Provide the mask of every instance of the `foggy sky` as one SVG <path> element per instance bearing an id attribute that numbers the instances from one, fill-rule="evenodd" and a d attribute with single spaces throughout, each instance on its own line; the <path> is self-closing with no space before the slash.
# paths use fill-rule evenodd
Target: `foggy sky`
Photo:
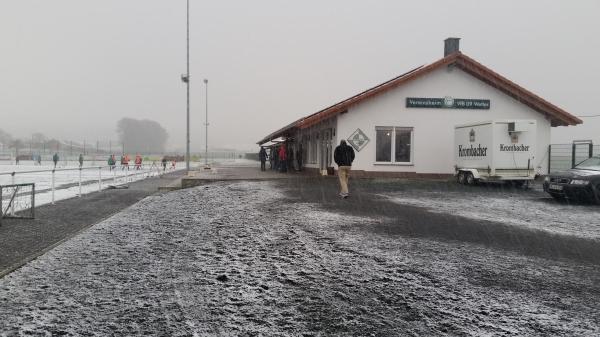
<path id="1" fill-rule="evenodd" d="M 600 1 L 356 1 L 344 0 L 266 1 L 191 1 L 191 31 L 192 151 L 204 150 L 205 89 L 202 79 L 209 78 L 209 147 L 257 148 L 254 143 L 267 134 L 296 119 L 321 109 L 420 65 L 433 62 L 443 56 L 443 39 L 452 36 L 461 38 L 461 51 L 510 79 L 575 115 L 598 115 L 600 65 L 600 19 Z M 185 70 L 185 0 L 1 0 L 0 5 L 0 128 L 16 136 L 27 137 L 35 131 L 66 140 L 94 142 L 116 140 L 116 122 L 123 117 L 156 120 L 169 131 L 169 148 L 185 149 L 185 87 L 179 77 Z M 584 118 L 584 126 L 553 129 L 553 142 L 569 142 L 574 139 L 593 139 L 600 144 L 600 122 L 599 118 Z"/>

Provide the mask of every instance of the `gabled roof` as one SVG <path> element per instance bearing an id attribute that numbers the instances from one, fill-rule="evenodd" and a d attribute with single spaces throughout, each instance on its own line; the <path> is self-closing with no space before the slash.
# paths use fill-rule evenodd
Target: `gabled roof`
<path id="1" fill-rule="evenodd" d="M 581 124 L 582 120 L 576 117 L 520 86 L 458 51 L 428 65 L 419 67 L 397 77 L 308 116 L 300 119 L 275 132 L 261 140 L 258 144 L 261 144 L 273 138 L 290 134 L 296 129 L 305 129 L 333 116 L 346 111 L 352 106 L 372 97 L 388 91 L 427 74 L 442 67 L 452 65 L 462 70 L 489 85 L 499 90 L 518 101 L 543 114 L 549 118 L 552 126 L 564 126 Z"/>

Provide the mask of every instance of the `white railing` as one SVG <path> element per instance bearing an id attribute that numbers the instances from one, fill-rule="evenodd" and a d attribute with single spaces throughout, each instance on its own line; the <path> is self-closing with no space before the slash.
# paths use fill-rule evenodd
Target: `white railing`
<path id="1" fill-rule="evenodd" d="M 46 169 L 23 171 L 0 172 L 0 185 L 5 184 L 28 183 L 36 183 L 36 194 L 50 193 L 50 202 L 54 205 L 56 198 L 56 192 L 69 189 L 71 190 L 67 197 L 72 196 L 76 196 L 80 197 L 84 194 L 103 190 L 103 186 L 116 186 L 143 179 L 150 177 L 159 176 L 166 173 L 173 172 L 175 168 L 165 170 L 157 165 L 144 164 L 139 166 L 132 165 L 123 167 L 119 165 L 113 166 L 90 166 L 86 167 Z M 78 174 L 71 174 L 77 172 L 78 170 Z"/>

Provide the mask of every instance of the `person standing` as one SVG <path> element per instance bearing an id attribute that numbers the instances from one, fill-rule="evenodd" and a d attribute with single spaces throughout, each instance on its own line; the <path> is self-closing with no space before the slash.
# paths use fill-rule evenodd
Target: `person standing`
<path id="1" fill-rule="evenodd" d="M 135 170 L 140 170 L 142 165 L 143 160 L 140 154 L 136 154 L 135 161 Z"/>
<path id="2" fill-rule="evenodd" d="M 161 161 L 163 169 L 163 173 L 164 172 L 166 171 L 167 163 L 167 158 L 165 157 L 163 157 Z"/>
<path id="3" fill-rule="evenodd" d="M 113 154 L 111 154 L 108 159 L 107 163 L 109 167 L 109 168 L 111 172 L 114 168 L 115 169 L 116 162 L 115 155 Z"/>
<path id="4" fill-rule="evenodd" d="M 277 152 L 274 147 L 271 147 L 269 150 L 269 161 L 271 164 L 271 170 L 275 170 L 275 168 L 277 165 Z"/>
<path id="5" fill-rule="evenodd" d="M 80 154 L 79 157 L 78 162 L 79 160 L 79 167 L 81 168 L 83 167 L 83 163 L 84 159 L 83 154 Z"/>
<path id="6" fill-rule="evenodd" d="M 59 156 L 58 153 L 55 153 L 53 156 L 53 160 L 52 158 L 54 165 L 54 167 L 55 169 L 59 160 Z"/>
<path id="7" fill-rule="evenodd" d="M 284 173 L 287 172 L 287 154 L 285 144 L 282 144 L 279 149 L 278 158 L 279 158 L 280 168 L 280 172 Z"/>
<path id="8" fill-rule="evenodd" d="M 259 158 L 261 165 L 261 171 L 265 171 L 266 169 L 266 165 L 265 165 L 267 157 L 266 149 L 263 147 L 262 146 L 259 152 Z"/>
<path id="9" fill-rule="evenodd" d="M 298 148 L 296 152 L 296 157 L 298 169 L 298 171 L 302 171 L 303 152 L 302 143 L 298 143 Z"/>
<path id="10" fill-rule="evenodd" d="M 340 145 L 335 148 L 334 153 L 334 160 L 338 167 L 338 174 L 340 185 L 341 190 L 339 194 L 341 198 L 346 198 L 349 196 L 348 187 L 348 181 L 349 175 L 351 168 L 352 163 L 355 157 L 354 149 L 351 146 L 347 145 L 345 140 L 341 140 Z"/>
<path id="11" fill-rule="evenodd" d="M 126 154 L 124 158 L 125 162 L 126 169 L 129 170 L 129 166 L 130 158 L 129 154 Z"/>

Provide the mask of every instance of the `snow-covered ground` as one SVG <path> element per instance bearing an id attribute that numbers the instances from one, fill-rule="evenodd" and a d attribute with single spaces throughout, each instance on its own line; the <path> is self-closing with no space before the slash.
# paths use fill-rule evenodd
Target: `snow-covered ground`
<path id="1" fill-rule="evenodd" d="M 0 280 L 0 336 L 54 335 L 87 336 L 127 335 L 148 336 L 402 336 L 464 335 L 477 336 L 514 335 L 565 335 L 594 336 L 600 334 L 600 272 L 596 265 L 531 257 L 504 250 L 494 250 L 480 245 L 392 235 L 375 229 L 387 220 L 383 217 L 351 216 L 297 199 L 288 199 L 275 182 L 256 182 L 218 183 L 151 197 L 93 227 Z"/>
<path id="2" fill-rule="evenodd" d="M 433 212 L 457 215 L 475 219 L 492 221 L 568 235 L 587 238 L 600 239 L 600 206 L 562 203 L 555 201 L 547 196 L 541 196 L 535 193 L 526 193 L 519 191 L 511 193 L 488 194 L 468 193 L 457 191 L 425 191 L 419 189 L 394 193 L 388 193 L 384 195 L 394 202 L 401 204 L 422 207 L 426 208 Z"/>

